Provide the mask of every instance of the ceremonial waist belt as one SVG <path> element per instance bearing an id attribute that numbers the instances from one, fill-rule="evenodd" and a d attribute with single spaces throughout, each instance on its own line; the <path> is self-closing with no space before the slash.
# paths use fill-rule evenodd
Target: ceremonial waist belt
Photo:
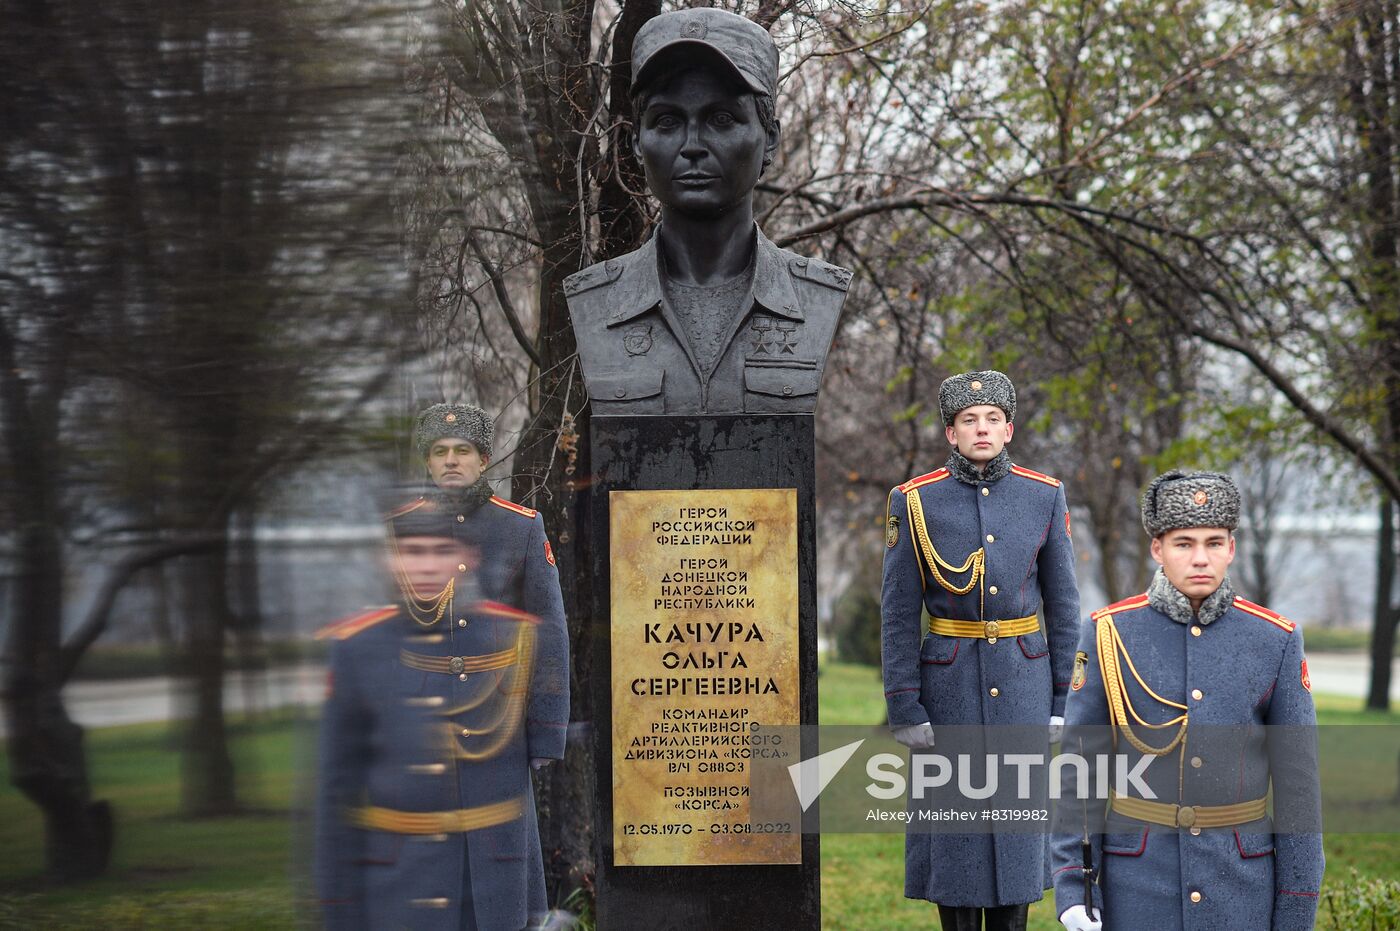
<path id="1" fill-rule="evenodd" d="M 1112 809 L 1128 817 L 1138 820 L 1170 827 L 1183 827 L 1214 828 L 1235 826 L 1264 818 L 1267 813 L 1267 800 L 1263 798 L 1228 805 L 1210 806 L 1185 806 L 1126 797 L 1110 791 L 1110 804 Z"/>
<path id="2" fill-rule="evenodd" d="M 405 835 L 424 835 L 465 832 L 504 824 L 522 817 L 524 810 L 524 798 L 514 798 L 506 801 L 465 809 L 431 812 L 408 812 L 373 806 L 363 806 L 350 810 L 349 819 L 354 826 Z"/>
<path id="3" fill-rule="evenodd" d="M 402 662 L 411 668 L 431 672 L 457 674 L 494 670 L 509 667 L 516 662 L 518 651 L 517 647 L 497 652 L 473 656 L 433 656 L 415 653 L 401 648 L 400 657 Z"/>
<path id="4" fill-rule="evenodd" d="M 1022 636 L 1039 631 L 1040 624 L 1036 614 L 1025 617 L 1007 620 L 979 621 L 968 621 L 935 617 L 931 618 L 930 631 L 943 636 L 984 639 L 993 644 L 998 638 Z"/>

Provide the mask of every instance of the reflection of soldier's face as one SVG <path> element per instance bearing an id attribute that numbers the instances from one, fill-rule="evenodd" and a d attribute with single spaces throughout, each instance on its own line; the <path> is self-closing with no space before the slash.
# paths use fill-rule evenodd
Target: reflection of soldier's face
<path id="1" fill-rule="evenodd" d="M 760 121 L 754 94 L 730 82 L 717 70 L 698 65 L 660 79 L 647 93 L 638 119 L 637 148 L 650 190 L 663 205 L 681 213 L 705 216 L 722 213 L 749 198 L 763 170 L 763 158 L 771 138 Z"/>
<path id="2" fill-rule="evenodd" d="M 419 596 L 427 597 L 443 590 L 457 573 L 474 571 L 480 560 L 479 553 L 474 549 L 449 537 L 400 537 L 396 542 L 398 568 Z"/>

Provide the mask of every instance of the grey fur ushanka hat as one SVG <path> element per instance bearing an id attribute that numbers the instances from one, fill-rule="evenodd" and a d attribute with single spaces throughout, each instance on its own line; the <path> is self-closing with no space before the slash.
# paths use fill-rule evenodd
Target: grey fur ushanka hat
<path id="1" fill-rule="evenodd" d="M 466 440 L 474 445 L 482 456 L 491 455 L 494 432 L 494 420 L 482 409 L 473 405 L 438 403 L 427 408 L 418 415 L 414 435 L 414 441 L 421 456 L 426 458 L 431 445 L 437 440 L 448 437 Z"/>
<path id="2" fill-rule="evenodd" d="M 1181 470 L 1171 470 L 1159 476 L 1148 485 L 1142 500 L 1142 523 L 1149 536 L 1155 538 L 1171 530 L 1204 527 L 1219 527 L 1233 531 L 1238 525 L 1241 508 L 1240 494 L 1233 480 L 1226 474 L 1214 472 L 1188 472 Z"/>
<path id="3" fill-rule="evenodd" d="M 1006 374 L 993 370 L 983 370 L 964 373 L 952 376 L 944 380 L 939 389 L 939 400 L 940 410 L 945 426 L 951 425 L 957 414 L 964 409 L 977 405 L 993 405 L 1002 409 L 1009 421 L 1014 420 L 1016 408 L 1016 395 L 1014 386 Z"/>

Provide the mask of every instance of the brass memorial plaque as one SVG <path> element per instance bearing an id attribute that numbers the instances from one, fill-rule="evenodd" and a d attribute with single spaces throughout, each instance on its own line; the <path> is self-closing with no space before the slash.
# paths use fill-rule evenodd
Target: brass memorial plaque
<path id="1" fill-rule="evenodd" d="M 757 746 L 756 725 L 799 725 L 799 633 L 796 490 L 792 489 L 612 491 L 610 498 L 610 532 L 614 859 L 616 865 L 740 865 L 801 863 L 800 824 L 750 824 L 750 760 L 759 755 L 799 762 L 797 747 Z"/>

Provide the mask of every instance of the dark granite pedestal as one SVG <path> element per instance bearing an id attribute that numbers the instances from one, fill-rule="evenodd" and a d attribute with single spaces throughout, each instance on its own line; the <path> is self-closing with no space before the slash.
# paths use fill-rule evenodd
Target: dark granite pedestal
<path id="1" fill-rule="evenodd" d="M 820 926 L 819 843 L 815 834 L 800 835 L 800 864 L 647 866 L 615 865 L 613 809 L 613 734 L 609 495 L 613 491 L 679 489 L 795 489 L 798 596 L 798 669 L 800 724 L 817 724 L 817 636 L 813 418 L 809 415 L 736 415 L 708 417 L 648 416 L 594 416 L 591 420 L 591 457 L 594 479 L 581 520 L 586 537 L 584 565 L 592 572 L 593 664 L 596 763 L 597 913 L 599 929 L 685 929 L 785 929 L 816 929 Z M 803 748 L 802 758 L 815 754 L 815 748 Z"/>

